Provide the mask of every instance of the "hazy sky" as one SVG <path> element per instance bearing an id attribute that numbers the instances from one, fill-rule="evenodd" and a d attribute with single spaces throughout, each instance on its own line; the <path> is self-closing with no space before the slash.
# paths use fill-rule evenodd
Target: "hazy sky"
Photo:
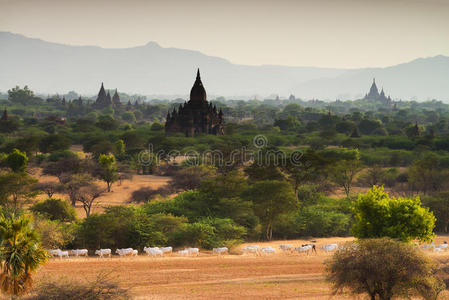
<path id="1" fill-rule="evenodd" d="M 242 0 L 202 1 L 177 0 L 149 1 L 79 0 L 75 1 L 49 0 L 0 0 L 0 31 L 8 31 L 55 42 L 76 45 L 96 45 L 108 48 L 123 48 L 145 44 L 149 41 L 155 41 L 162 46 L 198 50 L 206 54 L 225 58 L 234 63 L 255 65 L 266 64 L 333 67 L 347 67 L 386 66 L 408 61 L 420 57 L 426 57 L 440 54 L 449 55 L 449 0 L 443 0 L 295 0 L 262 0 L 246 1 Z"/>

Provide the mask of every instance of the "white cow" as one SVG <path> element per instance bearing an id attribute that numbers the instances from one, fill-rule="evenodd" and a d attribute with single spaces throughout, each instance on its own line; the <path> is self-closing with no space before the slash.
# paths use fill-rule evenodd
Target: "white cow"
<path id="1" fill-rule="evenodd" d="M 434 250 L 437 249 L 441 249 L 441 251 L 446 251 L 448 248 L 449 244 L 441 244 L 436 246 L 435 246 Z"/>
<path id="2" fill-rule="evenodd" d="M 87 257 L 88 255 L 88 250 L 86 249 L 78 249 L 74 250 L 70 250 L 70 254 L 77 257 L 79 256 L 83 256 Z"/>
<path id="3" fill-rule="evenodd" d="M 294 251 L 300 253 L 306 253 L 304 254 L 309 255 L 310 251 L 312 251 L 313 247 L 312 245 L 305 245 L 300 247 L 296 247 L 295 246 Z"/>
<path id="4" fill-rule="evenodd" d="M 169 253 L 167 254 L 171 254 L 173 250 L 173 248 L 169 246 L 170 247 L 163 247 L 159 249 L 163 252 L 163 254 Z"/>
<path id="5" fill-rule="evenodd" d="M 248 254 L 252 253 L 250 254 L 260 255 L 260 247 L 256 245 L 247 245 L 249 246 L 245 246 L 242 250 L 244 254 Z"/>
<path id="6" fill-rule="evenodd" d="M 111 251 L 112 253 L 111 249 L 98 249 L 100 250 L 96 250 L 95 253 L 97 255 L 101 258 L 103 258 L 105 256 L 111 257 Z"/>
<path id="7" fill-rule="evenodd" d="M 163 252 L 157 247 L 144 247 L 144 252 L 146 252 L 148 256 L 152 256 L 154 257 L 158 256 L 162 257 L 163 256 Z"/>
<path id="8" fill-rule="evenodd" d="M 322 251 L 323 250 L 327 253 L 338 249 L 338 245 L 336 244 L 326 244 L 321 247 Z"/>
<path id="9" fill-rule="evenodd" d="M 187 256 L 188 255 L 188 251 L 186 250 L 179 250 L 177 253 L 181 256 Z"/>
<path id="10" fill-rule="evenodd" d="M 292 245 L 288 244 L 281 244 L 283 245 L 279 245 L 279 248 L 284 252 L 291 251 L 292 249 Z"/>
<path id="11" fill-rule="evenodd" d="M 68 251 L 64 251 L 57 249 L 59 250 L 57 256 L 59 256 L 60 260 L 61 259 L 64 257 L 69 258 L 69 253 Z"/>
<path id="12" fill-rule="evenodd" d="M 62 250 L 59 249 L 51 249 L 53 250 L 48 250 L 48 252 L 51 256 L 56 257 L 54 256 L 59 256 L 59 252 Z"/>
<path id="13" fill-rule="evenodd" d="M 199 249 L 197 248 L 186 248 L 188 249 L 184 249 L 188 251 L 188 255 L 191 256 L 196 255 L 194 256 L 198 256 L 199 254 Z"/>
<path id="14" fill-rule="evenodd" d="M 226 247 L 222 247 L 220 248 L 213 248 L 213 253 L 218 254 L 218 256 L 222 256 L 220 255 L 224 254 L 228 253 L 228 248 Z"/>
<path id="15" fill-rule="evenodd" d="M 265 247 L 261 249 L 261 253 L 267 255 L 271 254 L 275 254 L 276 252 L 276 250 L 272 247 Z"/>
<path id="16" fill-rule="evenodd" d="M 117 249 L 116 252 L 119 256 L 136 256 L 138 255 L 138 251 L 133 249 L 134 248 L 126 248 L 124 249 Z"/>

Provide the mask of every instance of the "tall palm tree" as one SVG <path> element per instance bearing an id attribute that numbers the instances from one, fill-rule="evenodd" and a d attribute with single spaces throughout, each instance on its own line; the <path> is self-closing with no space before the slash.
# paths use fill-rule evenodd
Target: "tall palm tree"
<path id="1" fill-rule="evenodd" d="M 46 251 L 42 248 L 35 232 L 32 227 L 32 218 L 24 215 L 15 217 L 15 215 L 7 216 L 0 215 L 0 290 L 4 293 L 10 295 L 12 300 L 16 296 L 24 293 L 30 289 L 32 285 L 32 274 L 39 266 L 47 261 L 48 257 Z"/>

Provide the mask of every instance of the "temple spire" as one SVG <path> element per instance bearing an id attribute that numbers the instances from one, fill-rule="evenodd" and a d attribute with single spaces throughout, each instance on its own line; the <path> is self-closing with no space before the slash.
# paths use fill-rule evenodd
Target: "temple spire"
<path id="1" fill-rule="evenodd" d="M 197 80 L 201 80 L 200 74 L 200 70 L 198 67 L 197 72 L 196 80 L 197 78 Z"/>

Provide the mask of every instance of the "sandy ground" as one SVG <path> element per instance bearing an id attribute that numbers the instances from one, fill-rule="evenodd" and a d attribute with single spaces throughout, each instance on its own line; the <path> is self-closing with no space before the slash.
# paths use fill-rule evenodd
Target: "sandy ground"
<path id="1" fill-rule="evenodd" d="M 157 258 L 152 258 L 142 255 L 136 258 L 125 258 L 121 259 L 116 256 L 110 259 L 88 258 L 72 258 L 64 260 L 53 259 L 38 271 L 36 279 L 65 277 L 74 280 L 92 279 L 100 272 L 111 272 L 111 276 L 123 287 L 128 288 L 135 299 L 329 299 L 331 295 L 330 287 L 325 280 L 325 267 L 323 262 L 332 256 L 318 249 L 318 255 L 295 255 L 278 253 L 270 256 L 256 257 L 251 255 L 233 254 L 220 257 L 214 256 L 209 252 L 202 250 L 199 257 L 177 257 L 175 253 L 171 257 Z M 295 246 L 305 242 L 305 240 L 279 241 L 267 243 L 250 243 L 259 245 L 278 247 L 278 245 L 287 243 Z M 331 238 L 327 239 L 315 239 L 318 247 L 326 243 L 345 243 L 353 238 Z M 428 252 L 430 256 L 449 259 L 449 252 L 439 253 Z M 331 299 L 367 299 L 362 297 L 357 298 L 350 295 L 337 295 Z M 435 243 L 440 243 L 448 237 L 439 237 Z M 441 299 L 449 299 L 449 293 L 445 293 Z M 243 244 L 237 249 L 233 249 L 232 253 L 238 253 Z"/>

